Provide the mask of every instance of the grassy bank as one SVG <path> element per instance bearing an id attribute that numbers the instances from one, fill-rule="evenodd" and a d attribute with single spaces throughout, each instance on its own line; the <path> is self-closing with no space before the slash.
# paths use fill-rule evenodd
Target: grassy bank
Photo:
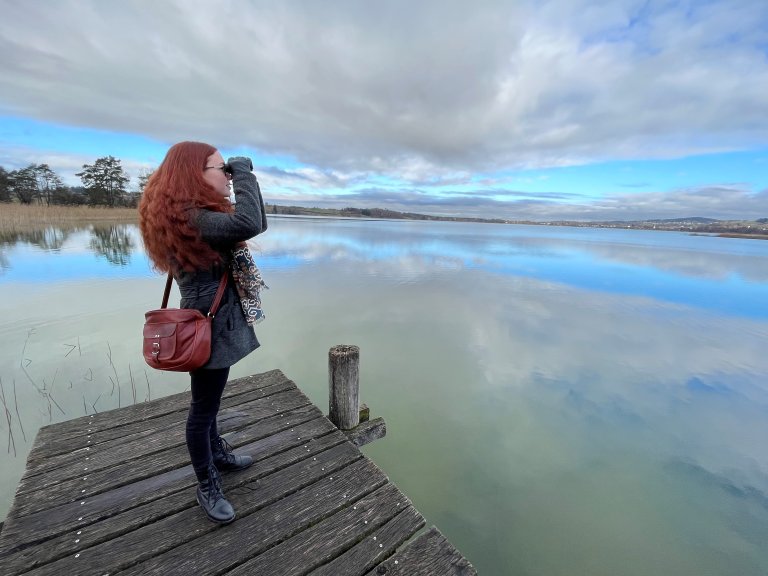
<path id="1" fill-rule="evenodd" d="M 26 205 L 16 204 L 0 204 L 0 232 L 12 232 L 44 228 L 50 226 L 60 226 L 70 224 L 108 223 L 113 222 L 137 222 L 137 209 L 120 207 L 112 208 L 103 207 Z"/>

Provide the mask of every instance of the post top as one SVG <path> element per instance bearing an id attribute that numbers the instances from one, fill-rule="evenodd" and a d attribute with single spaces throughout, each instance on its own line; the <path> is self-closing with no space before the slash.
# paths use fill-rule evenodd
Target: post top
<path id="1" fill-rule="evenodd" d="M 351 355 L 358 354 L 360 350 L 359 346 L 353 345 L 340 344 L 332 347 L 328 353 L 336 355 L 353 354 Z"/>

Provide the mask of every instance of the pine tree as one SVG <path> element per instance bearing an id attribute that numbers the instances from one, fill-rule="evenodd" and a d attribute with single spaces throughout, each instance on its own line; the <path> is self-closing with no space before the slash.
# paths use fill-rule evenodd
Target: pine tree
<path id="1" fill-rule="evenodd" d="M 126 186 L 129 181 L 129 177 L 123 170 L 120 160 L 110 156 L 97 159 L 92 165 L 84 164 L 83 171 L 76 174 L 81 179 L 89 197 L 89 203 L 93 205 L 100 204 L 105 204 L 109 206 L 115 206 L 120 204 L 126 192 Z"/>

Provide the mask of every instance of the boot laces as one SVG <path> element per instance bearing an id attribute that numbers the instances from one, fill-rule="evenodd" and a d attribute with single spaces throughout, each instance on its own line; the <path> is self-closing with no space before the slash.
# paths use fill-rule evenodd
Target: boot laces
<path id="1" fill-rule="evenodd" d="M 217 445 L 218 449 L 219 455 L 225 459 L 228 464 L 231 464 L 235 463 L 236 458 L 233 452 L 233 447 L 223 438 L 219 436 L 215 441 Z"/>
<path id="2" fill-rule="evenodd" d="M 224 497 L 221 487 L 221 477 L 217 468 L 211 463 L 208 469 L 208 490 L 205 491 L 205 495 L 206 499 L 209 504 L 215 504 L 220 499 Z"/>

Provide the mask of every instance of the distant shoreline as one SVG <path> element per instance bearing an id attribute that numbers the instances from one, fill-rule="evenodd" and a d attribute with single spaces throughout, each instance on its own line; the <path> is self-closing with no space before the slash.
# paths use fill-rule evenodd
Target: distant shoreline
<path id="1" fill-rule="evenodd" d="M 686 232 L 696 235 L 712 235 L 725 238 L 756 239 L 768 240 L 768 221 L 764 218 L 759 221 L 731 221 L 697 218 L 662 220 L 594 222 L 572 221 L 557 221 L 541 222 L 524 220 L 490 219 L 453 216 L 438 216 L 401 212 L 376 208 L 369 209 L 347 208 L 343 209 L 313 208 L 267 204 L 266 211 L 268 216 L 341 218 L 351 219 L 429 221 L 575 227 L 606 228 Z M 138 221 L 138 211 L 134 208 L 114 207 L 24 205 L 12 203 L 0 205 L 0 233 L 67 224 L 129 223 Z"/>
<path id="2" fill-rule="evenodd" d="M 318 208 L 310 208 L 295 206 L 281 206 L 272 204 L 267 206 L 268 215 L 295 217 L 325 217 L 396 220 L 460 222 L 545 226 L 605 228 L 687 232 L 692 234 L 713 235 L 732 238 L 759 239 L 768 239 L 768 221 L 728 221 L 703 218 L 688 218 L 663 220 L 591 222 L 575 221 L 537 221 L 438 216 L 399 212 L 385 209 L 370 209 L 348 208 L 340 209 Z"/>
<path id="3" fill-rule="evenodd" d="M 750 234 L 728 233 L 721 233 L 716 235 L 719 237 L 730 238 L 755 239 L 768 240 L 768 234 Z"/>

